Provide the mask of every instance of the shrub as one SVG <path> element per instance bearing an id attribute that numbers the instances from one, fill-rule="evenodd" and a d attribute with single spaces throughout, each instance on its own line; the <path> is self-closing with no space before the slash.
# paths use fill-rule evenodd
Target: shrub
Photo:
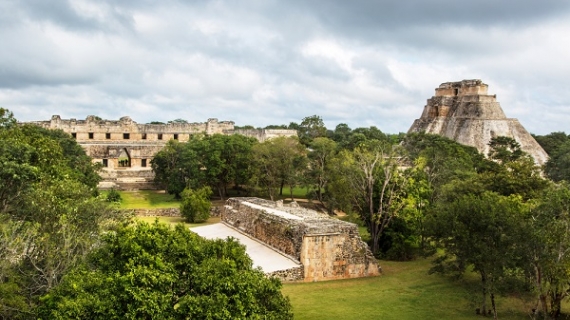
<path id="1" fill-rule="evenodd" d="M 181 214 L 188 222 L 193 223 L 197 223 L 206 221 L 210 216 L 211 203 L 210 198 L 212 194 L 212 190 L 207 186 L 195 190 L 188 188 L 184 189 L 181 195 L 182 200 L 180 208 Z"/>
<path id="2" fill-rule="evenodd" d="M 120 194 L 117 190 L 113 189 L 111 189 L 108 194 L 107 193 L 106 200 L 109 202 L 121 202 L 122 200 L 122 198 Z"/>

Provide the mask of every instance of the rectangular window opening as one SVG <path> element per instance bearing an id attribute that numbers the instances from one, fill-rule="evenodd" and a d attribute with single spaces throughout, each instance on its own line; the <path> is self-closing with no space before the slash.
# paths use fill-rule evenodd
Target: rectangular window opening
<path id="1" fill-rule="evenodd" d="M 147 138 L 147 134 L 145 133 L 143 133 L 141 137 L 142 140 L 146 140 Z"/>
<path id="2" fill-rule="evenodd" d="M 123 133 L 123 139 L 130 139 L 130 134 L 128 133 Z"/>
<path id="3" fill-rule="evenodd" d="M 89 132 L 88 134 L 88 138 L 90 139 L 94 139 L 94 133 L 93 132 Z"/>
<path id="4" fill-rule="evenodd" d="M 111 133 L 106 133 L 106 139 L 111 139 Z"/>
<path id="5" fill-rule="evenodd" d="M 178 134 L 174 134 L 173 137 L 174 140 L 178 140 Z"/>
<path id="6" fill-rule="evenodd" d="M 163 138 L 163 134 L 161 133 L 159 133 L 157 137 L 158 140 L 162 140 Z"/>
<path id="7" fill-rule="evenodd" d="M 108 167 L 108 159 L 103 159 L 102 161 L 103 167 Z"/>
<path id="8" fill-rule="evenodd" d="M 147 159 L 141 159 L 141 167 L 146 167 L 147 165 Z"/>
<path id="9" fill-rule="evenodd" d="M 73 132 L 75 133 L 71 133 L 72 137 L 72 138 L 76 139 L 77 137 L 77 133 Z"/>

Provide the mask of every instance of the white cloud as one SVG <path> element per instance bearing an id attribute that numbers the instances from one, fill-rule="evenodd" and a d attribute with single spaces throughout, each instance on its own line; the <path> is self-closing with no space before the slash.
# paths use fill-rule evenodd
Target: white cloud
<path id="1" fill-rule="evenodd" d="M 137 122 L 162 121 L 183 118 L 193 121 L 204 121 L 211 117 L 259 126 L 300 122 L 303 117 L 318 114 L 331 129 L 342 121 L 352 127 L 375 125 L 385 132 L 406 131 L 440 83 L 479 77 L 490 85 L 489 92 L 497 95 L 508 117 L 517 117 L 531 132 L 540 133 L 566 130 L 570 114 L 569 52 L 565 44 L 570 42 L 570 8 L 563 1 L 551 0 L 538 4 L 529 0 L 514 8 L 501 2 L 486 0 L 477 4 L 458 4 L 453 0 L 417 1 L 410 6 L 400 2 L 292 1 L 288 2 L 248 0 L 237 3 L 222 0 L 185 2 L 174 0 L 161 2 L 131 1 L 53 0 L 48 7 L 44 2 L 0 2 L 0 37 L 5 49 L 0 52 L 0 106 L 11 109 L 19 120 L 42 120 L 59 113 L 62 117 L 84 118 L 91 113 L 112 120 L 128 114 Z"/>

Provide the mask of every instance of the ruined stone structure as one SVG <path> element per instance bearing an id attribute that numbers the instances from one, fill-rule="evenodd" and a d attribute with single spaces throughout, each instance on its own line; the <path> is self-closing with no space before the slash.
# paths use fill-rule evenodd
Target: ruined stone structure
<path id="1" fill-rule="evenodd" d="M 269 129 L 257 130 L 234 130 L 234 122 L 211 119 L 204 123 L 139 124 L 126 115 L 118 120 L 104 120 L 94 116 L 88 116 L 85 120 L 67 119 L 61 119 L 59 115 L 55 115 L 48 121 L 36 121 L 31 123 L 49 129 L 60 129 L 74 137 L 94 162 L 102 163 L 103 167 L 101 174 L 103 181 L 100 185 L 101 188 L 139 189 L 154 189 L 152 182 L 154 174 L 149 164 L 156 153 L 162 149 L 169 140 L 187 141 L 192 134 L 239 134 L 253 137 L 261 141 L 280 136 L 297 136 L 296 130 L 273 130 Z"/>
<path id="2" fill-rule="evenodd" d="M 379 274 L 379 267 L 367 245 L 361 239 L 359 235 L 357 225 L 332 218 L 325 214 L 321 214 L 315 211 L 301 208 L 295 203 L 284 205 L 281 201 L 276 202 L 255 198 L 229 198 L 221 214 L 221 218 L 223 222 L 256 239 L 266 244 L 285 255 L 299 262 L 302 266 L 295 270 L 286 270 L 273 274 L 288 280 L 318 281 L 373 276 Z"/>
<path id="3" fill-rule="evenodd" d="M 498 136 L 507 136 L 513 138 L 521 145 L 521 149 L 532 156 L 537 164 L 542 165 L 547 161 L 548 155 L 536 141 L 516 119 L 506 117 L 495 95 L 488 95 L 488 85 L 479 80 L 462 80 L 464 81 L 443 83 L 435 91 L 435 96 L 427 100 L 427 104 L 424 108 L 421 118 L 415 120 L 408 132 L 423 132 L 442 135 L 463 144 L 475 147 L 486 156 L 491 148 L 487 145 L 492 138 Z"/>

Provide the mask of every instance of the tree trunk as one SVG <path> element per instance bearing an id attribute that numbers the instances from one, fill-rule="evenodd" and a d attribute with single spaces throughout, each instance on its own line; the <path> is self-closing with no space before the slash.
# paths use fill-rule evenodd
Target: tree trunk
<path id="1" fill-rule="evenodd" d="M 551 295 L 551 310 L 550 314 L 552 319 L 557 319 L 560 317 L 561 313 L 561 302 L 564 296 L 562 293 L 558 292 L 552 292 Z"/>
<path id="2" fill-rule="evenodd" d="M 482 289 L 482 303 L 481 307 L 482 313 L 483 314 L 485 315 L 487 312 L 486 302 L 487 294 L 487 283 L 486 274 L 483 272 L 479 273 L 481 274 Z"/>
<path id="3" fill-rule="evenodd" d="M 548 313 L 549 315 L 547 300 L 547 295 L 543 292 L 542 283 L 542 274 L 541 269 L 539 266 L 535 266 L 536 283 L 536 287 L 539 289 L 539 295 L 538 302 L 540 305 L 540 309 L 537 306 L 537 310 L 541 310 L 543 314 L 543 319 L 547 319 Z"/>
<path id="4" fill-rule="evenodd" d="M 495 300 L 494 293 L 491 293 L 490 297 L 491 297 L 492 308 L 493 312 L 493 318 L 496 320 L 497 318 L 497 314 Z"/>

